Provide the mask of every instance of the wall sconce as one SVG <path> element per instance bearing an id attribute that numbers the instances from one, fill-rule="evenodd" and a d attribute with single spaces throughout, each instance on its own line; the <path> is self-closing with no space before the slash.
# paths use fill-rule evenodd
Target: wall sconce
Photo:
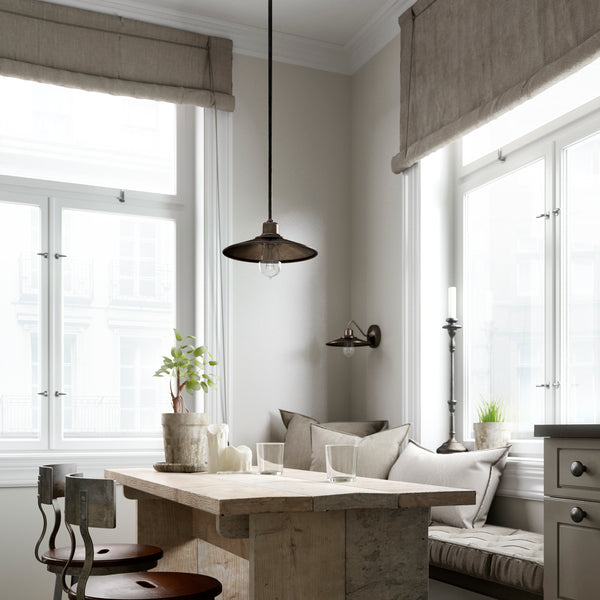
<path id="1" fill-rule="evenodd" d="M 366 334 L 355 321 L 351 320 L 347 325 L 343 337 L 341 337 L 326 343 L 327 346 L 342 347 L 344 355 L 349 358 L 353 356 L 356 347 L 365 346 L 369 346 L 374 349 L 379 346 L 381 339 L 381 331 L 379 326 L 375 324 L 369 326 Z M 351 327 L 353 324 L 367 339 L 362 339 L 355 336 Z"/>

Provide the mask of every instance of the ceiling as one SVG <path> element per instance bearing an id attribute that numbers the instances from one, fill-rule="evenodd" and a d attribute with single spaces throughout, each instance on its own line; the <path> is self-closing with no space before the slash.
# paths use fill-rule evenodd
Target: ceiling
<path id="1" fill-rule="evenodd" d="M 273 0 L 274 56 L 277 60 L 348 74 L 353 73 L 399 33 L 397 17 L 413 4 L 414 0 Z M 233 39 L 235 52 L 261 57 L 266 55 L 267 0 L 49 0 L 54 2 L 186 29 Z"/>

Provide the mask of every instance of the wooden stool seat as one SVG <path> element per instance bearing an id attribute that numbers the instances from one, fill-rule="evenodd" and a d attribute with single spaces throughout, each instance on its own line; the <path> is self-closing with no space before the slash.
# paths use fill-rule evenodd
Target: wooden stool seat
<path id="1" fill-rule="evenodd" d="M 95 550 L 93 564 L 92 575 L 101 574 L 105 569 L 112 574 L 137 571 L 142 571 L 155 567 L 158 561 L 163 555 L 162 549 L 156 546 L 135 544 L 113 543 L 109 544 L 100 544 Z M 63 569 L 69 558 L 71 547 L 62 547 L 46 551 L 41 557 L 42 561 L 50 571 L 56 572 Z M 75 548 L 74 556 L 70 563 L 69 572 L 75 572 L 83 567 L 85 556 L 85 549 L 82 545 Z"/>
<path id="2" fill-rule="evenodd" d="M 101 577 L 91 577 L 87 582 L 85 590 L 85 600 L 157 600 L 161 599 L 178 600 L 212 600 L 222 592 L 222 587 L 220 581 L 208 576 L 188 573 L 154 572 L 145 572 L 141 573 L 130 573 L 119 575 L 109 575 Z M 77 583 L 69 591 L 69 600 L 77 600 Z"/>

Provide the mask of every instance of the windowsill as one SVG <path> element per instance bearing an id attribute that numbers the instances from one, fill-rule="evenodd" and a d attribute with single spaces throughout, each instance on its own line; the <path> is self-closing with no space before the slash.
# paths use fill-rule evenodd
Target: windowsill
<path id="1" fill-rule="evenodd" d="M 506 497 L 542 501 L 544 496 L 544 474 L 543 439 L 517 439 L 511 441 L 511 449 L 496 495 Z M 474 440 L 465 440 L 464 443 L 470 452 L 475 449 Z"/>
<path id="2" fill-rule="evenodd" d="M 32 487 L 37 485 L 38 467 L 45 464 L 75 463 L 80 471 L 91 477 L 104 477 L 104 468 L 151 467 L 155 462 L 164 461 L 164 453 L 158 450 L 138 451 L 52 451 L 11 454 L 0 454 L 0 487 Z"/>
<path id="3" fill-rule="evenodd" d="M 543 458 L 521 457 L 515 457 L 509 456 L 496 495 L 499 496 L 531 500 L 542 501 L 544 496 L 544 463 Z"/>

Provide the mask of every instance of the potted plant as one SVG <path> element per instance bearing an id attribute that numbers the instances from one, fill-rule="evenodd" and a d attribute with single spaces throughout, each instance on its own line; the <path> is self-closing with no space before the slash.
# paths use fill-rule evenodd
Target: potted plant
<path id="1" fill-rule="evenodd" d="M 510 438 L 511 434 L 509 425 L 505 421 L 506 413 L 503 402 L 500 398 L 492 396 L 488 399 L 482 398 L 477 410 L 477 416 L 480 421 L 473 424 L 475 437 L 476 449 L 481 449 L 496 448 L 510 445 Z"/>
<path id="2" fill-rule="evenodd" d="M 158 377 L 168 376 L 173 413 L 163 413 L 161 417 L 166 463 L 162 464 L 163 470 L 182 471 L 198 471 L 206 469 L 206 428 L 209 423 L 209 414 L 190 412 L 185 403 L 184 392 L 191 394 L 201 390 L 206 394 L 210 388 L 216 389 L 216 375 L 207 369 L 218 364 L 205 345 L 195 346 L 195 337 L 189 335 L 184 338 L 178 330 L 174 329 L 176 344 L 171 348 L 170 356 L 163 356 L 163 363 L 153 376 Z"/>

